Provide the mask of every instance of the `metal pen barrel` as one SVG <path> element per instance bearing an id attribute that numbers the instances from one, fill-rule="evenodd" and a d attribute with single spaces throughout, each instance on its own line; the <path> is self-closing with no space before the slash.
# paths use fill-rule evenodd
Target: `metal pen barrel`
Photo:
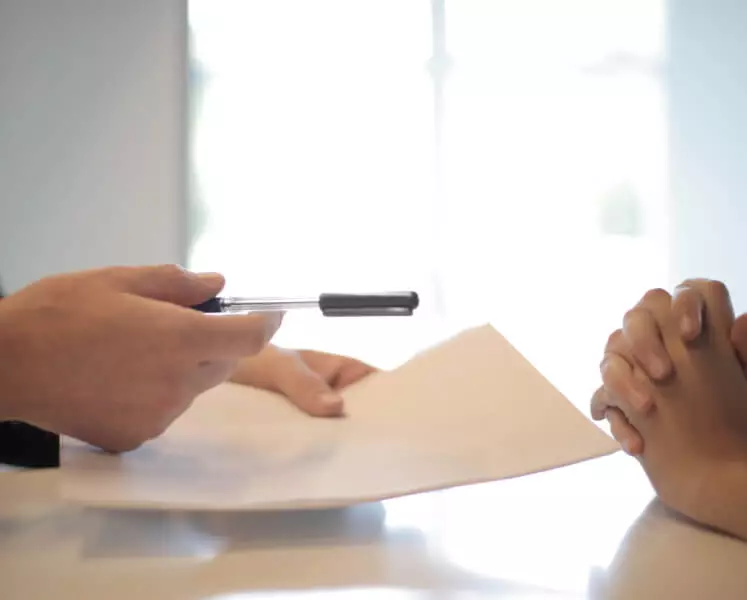
<path id="1" fill-rule="evenodd" d="M 271 312 L 307 308 L 319 308 L 319 298 L 250 298 L 226 297 L 221 299 L 221 305 L 224 313 L 262 312 Z"/>

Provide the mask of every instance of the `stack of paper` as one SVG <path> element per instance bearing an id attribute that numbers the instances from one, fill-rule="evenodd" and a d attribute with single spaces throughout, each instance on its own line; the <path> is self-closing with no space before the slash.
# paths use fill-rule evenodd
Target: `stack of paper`
<path id="1" fill-rule="evenodd" d="M 62 469 L 63 495 L 86 505 L 214 510 L 252 510 L 333 507 L 526 474 L 565 465 L 617 451 L 618 445 L 586 418 L 490 326 L 470 330 L 418 356 L 396 370 L 374 375 L 345 391 L 347 417 L 339 419 L 315 419 L 304 415 L 279 396 L 242 386 L 224 385 L 204 395 L 163 437 L 131 453 L 119 457 L 102 454 L 76 441 L 64 440 Z"/>

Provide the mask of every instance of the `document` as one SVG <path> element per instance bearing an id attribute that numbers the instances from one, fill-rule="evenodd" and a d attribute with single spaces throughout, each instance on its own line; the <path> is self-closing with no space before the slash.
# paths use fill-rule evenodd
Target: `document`
<path id="1" fill-rule="evenodd" d="M 327 420 L 306 416 L 278 395 L 229 383 L 205 393 L 162 437 L 122 456 L 107 455 L 74 440 L 62 440 L 61 492 L 65 499 L 85 505 L 102 507 L 199 510 L 283 510 L 337 507 L 530 474 L 613 453 L 620 446 L 579 411 L 503 337 L 488 324 L 464 332 L 420 354 L 395 370 L 378 373 L 345 390 L 346 417 Z"/>

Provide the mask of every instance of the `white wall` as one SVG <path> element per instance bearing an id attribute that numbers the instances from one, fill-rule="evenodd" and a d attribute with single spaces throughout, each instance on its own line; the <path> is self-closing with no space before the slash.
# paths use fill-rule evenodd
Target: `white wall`
<path id="1" fill-rule="evenodd" d="M 744 33 L 747 20 L 747 3 L 742 0 L 670 0 L 670 160 L 674 220 L 675 262 L 673 269 L 675 279 L 698 276 L 722 279 L 730 286 L 736 310 L 747 311 L 747 38 Z"/>
<path id="2" fill-rule="evenodd" d="M 8 291 L 46 274 L 103 265 L 183 262 L 185 174 L 186 0 L 0 0 L 0 279 Z"/>

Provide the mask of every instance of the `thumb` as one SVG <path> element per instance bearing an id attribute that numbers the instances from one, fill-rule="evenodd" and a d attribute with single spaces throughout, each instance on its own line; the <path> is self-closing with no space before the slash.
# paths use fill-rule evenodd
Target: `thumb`
<path id="1" fill-rule="evenodd" d="M 343 398 L 331 388 L 321 376 L 313 371 L 299 357 L 294 357 L 294 361 L 288 360 L 280 371 L 276 373 L 275 387 L 288 398 L 291 403 L 301 410 L 312 416 L 321 417 L 334 417 L 343 415 Z"/>
<path id="2" fill-rule="evenodd" d="M 183 306 L 190 306 L 204 302 L 215 296 L 223 289 L 225 282 L 223 276 L 217 273 L 196 273 L 188 271 L 177 265 L 162 265 L 158 266 L 117 268 L 113 275 L 122 290 L 142 297 L 171 303 Z"/>

